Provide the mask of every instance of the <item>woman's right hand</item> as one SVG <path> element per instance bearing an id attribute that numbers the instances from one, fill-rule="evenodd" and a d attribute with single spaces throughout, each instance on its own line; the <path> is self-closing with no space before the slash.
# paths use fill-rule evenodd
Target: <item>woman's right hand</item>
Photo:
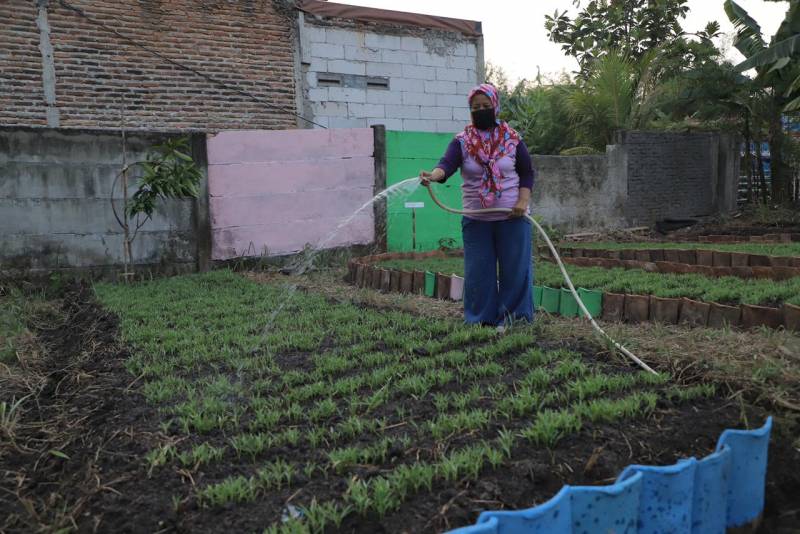
<path id="1" fill-rule="evenodd" d="M 439 182 L 443 181 L 444 177 L 444 170 L 438 167 L 429 172 L 425 171 L 421 171 L 419 176 L 422 185 L 426 187 L 432 182 Z"/>

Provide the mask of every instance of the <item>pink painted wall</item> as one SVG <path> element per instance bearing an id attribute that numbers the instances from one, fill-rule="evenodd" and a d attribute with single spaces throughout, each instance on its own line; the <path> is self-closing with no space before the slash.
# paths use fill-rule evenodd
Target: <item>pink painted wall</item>
<path id="1" fill-rule="evenodd" d="M 266 131 L 257 130 L 225 131 L 209 136 L 207 141 L 209 190 L 212 237 L 212 259 L 221 260 L 242 256 L 277 255 L 298 252 L 307 244 L 328 248 L 369 243 L 375 240 L 373 210 L 369 205 L 340 229 L 335 230 L 356 211 L 373 197 L 374 175 L 373 130 L 367 129 L 296 130 Z"/>

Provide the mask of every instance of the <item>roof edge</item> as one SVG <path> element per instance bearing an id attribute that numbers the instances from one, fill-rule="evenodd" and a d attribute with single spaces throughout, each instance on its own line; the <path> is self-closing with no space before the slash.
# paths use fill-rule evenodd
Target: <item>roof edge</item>
<path id="1" fill-rule="evenodd" d="M 467 20 L 390 10 L 335 3 L 322 0 L 303 0 L 297 3 L 298 10 L 318 16 L 354 20 L 395 24 L 409 26 L 418 26 L 459 33 L 471 37 L 482 37 L 482 22 Z"/>

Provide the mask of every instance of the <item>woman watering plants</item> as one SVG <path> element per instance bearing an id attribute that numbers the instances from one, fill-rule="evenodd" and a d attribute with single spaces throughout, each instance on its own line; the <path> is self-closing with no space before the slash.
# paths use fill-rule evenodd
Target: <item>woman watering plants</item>
<path id="1" fill-rule="evenodd" d="M 504 121 L 499 120 L 499 99 L 497 89 L 489 84 L 482 84 L 471 91 L 468 100 L 473 122 L 454 138 L 437 166 L 431 172 L 421 171 L 420 178 L 424 186 L 431 182 L 444 182 L 460 168 L 463 180 L 462 199 L 464 209 L 509 208 L 511 213 L 489 213 L 462 217 L 465 276 L 464 306 L 466 323 L 496 326 L 500 332 L 512 322 L 519 320 L 531 321 L 534 313 L 532 296 L 533 268 L 531 250 L 531 223 L 522 216 L 528 213 L 534 173 L 529 153 L 519 134 Z"/>

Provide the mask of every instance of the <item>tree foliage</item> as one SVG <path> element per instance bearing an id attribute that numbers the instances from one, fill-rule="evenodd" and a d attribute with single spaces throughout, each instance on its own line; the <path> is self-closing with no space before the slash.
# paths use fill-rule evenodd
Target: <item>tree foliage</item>
<path id="1" fill-rule="evenodd" d="M 149 219 L 155 210 L 157 200 L 172 198 L 192 198 L 197 197 L 201 174 L 199 169 L 188 154 L 189 150 L 188 141 L 185 137 L 168 139 L 161 144 L 155 145 L 147 155 L 146 160 L 138 163 L 143 172 L 139 182 L 139 187 L 134 193 L 127 207 L 127 218 L 133 218 L 143 213 Z"/>
<path id="2" fill-rule="evenodd" d="M 551 16 L 546 16 L 545 25 L 551 41 L 561 44 L 565 53 L 577 59 L 584 75 L 592 62 L 614 51 L 636 61 L 653 49 L 674 41 L 684 34 L 681 24 L 689 10 L 686 0 L 591 0 L 573 19 L 565 12 L 556 12 Z M 713 34 L 720 29 L 712 24 L 706 29 Z M 581 2 L 575 0 L 574 4 L 580 6 Z"/>

